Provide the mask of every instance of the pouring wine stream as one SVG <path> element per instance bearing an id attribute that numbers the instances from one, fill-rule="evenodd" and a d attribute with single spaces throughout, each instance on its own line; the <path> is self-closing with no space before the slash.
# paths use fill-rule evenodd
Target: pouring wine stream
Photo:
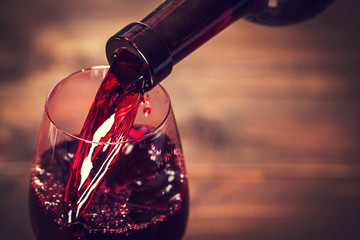
<path id="1" fill-rule="evenodd" d="M 133 55 L 127 51 L 123 50 L 116 53 L 113 62 L 98 91 L 81 131 L 79 137 L 93 143 L 90 145 L 83 142 L 79 145 L 73 159 L 70 169 L 70 176 L 66 187 L 65 196 L 65 201 L 69 204 L 68 221 L 69 224 L 76 220 L 80 213 L 86 210 L 91 201 L 93 195 L 111 165 L 123 148 L 124 143 L 136 117 L 139 105 L 143 100 L 142 86 L 146 80 L 146 71 L 141 61 Z"/>

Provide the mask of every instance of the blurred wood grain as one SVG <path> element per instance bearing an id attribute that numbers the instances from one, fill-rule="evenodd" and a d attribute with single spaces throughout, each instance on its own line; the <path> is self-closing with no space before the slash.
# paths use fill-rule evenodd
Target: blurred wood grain
<path id="1" fill-rule="evenodd" d="M 340 1 L 316 18 L 298 25 L 280 28 L 269 28 L 238 21 L 175 67 L 172 74 L 163 84 L 170 94 L 184 149 L 191 190 L 191 207 L 188 228 L 185 239 L 247 239 L 261 240 L 302 239 L 360 239 L 360 125 L 360 91 L 359 74 L 360 32 L 357 25 L 357 10 L 360 6 L 357 1 Z M 1 109 L 0 136 L 0 228 L 6 239 L 33 239 L 26 213 L 27 184 L 33 146 L 45 96 L 53 84 L 70 73 L 84 67 L 105 64 L 104 44 L 109 36 L 131 21 L 139 20 L 161 1 L 122 1 L 115 3 L 123 6 L 118 15 L 107 8 L 116 1 L 107 1 L 96 8 L 95 0 L 85 5 L 72 3 L 69 7 L 57 1 L 52 5 L 46 5 L 46 10 L 58 13 L 53 18 L 42 16 L 49 21 L 38 26 L 35 18 L 27 24 L 36 32 L 31 36 L 31 48 L 21 47 L 30 51 L 18 75 L 10 81 L 8 73 L 1 75 L 0 102 Z M 3 54 L 0 63 L 5 62 L 8 70 L 14 67 Z M 27 26 L 20 17 L 15 23 L 19 26 Z M 13 49 L 11 59 L 21 56 Z M 34 4 L 40 8 L 43 1 L 38 0 Z M 63 11 L 55 11 L 57 4 Z M 26 33 L 18 29 L 20 35 Z"/>

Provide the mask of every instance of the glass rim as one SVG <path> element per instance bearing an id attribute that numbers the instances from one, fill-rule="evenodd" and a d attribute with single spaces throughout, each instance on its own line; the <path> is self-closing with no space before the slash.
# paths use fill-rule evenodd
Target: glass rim
<path id="1" fill-rule="evenodd" d="M 90 71 L 98 69 L 109 69 L 110 65 L 98 65 L 100 66 L 95 66 L 87 68 L 82 69 L 72 73 L 58 81 L 50 90 L 47 95 L 45 103 L 45 112 L 48 119 L 54 126 L 57 130 L 71 138 L 91 144 L 104 145 L 116 145 L 129 143 L 138 141 L 157 134 L 159 129 L 163 126 L 169 117 L 171 110 L 171 102 L 169 94 L 161 84 L 159 84 L 154 88 L 158 87 L 164 92 L 165 96 L 168 101 L 168 108 L 165 115 L 160 123 L 150 131 L 143 135 L 139 137 L 128 140 L 121 141 L 115 142 L 97 142 L 85 139 L 68 132 L 60 127 L 53 119 L 50 115 L 49 110 L 49 101 L 51 96 L 59 85 L 64 81 L 75 75 L 86 71 Z"/>

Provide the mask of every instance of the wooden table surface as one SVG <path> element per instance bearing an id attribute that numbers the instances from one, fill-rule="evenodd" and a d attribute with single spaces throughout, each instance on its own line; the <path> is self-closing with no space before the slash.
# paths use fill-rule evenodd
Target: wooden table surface
<path id="1" fill-rule="evenodd" d="M 168 79 L 163 82 L 171 97 L 184 149 L 191 190 L 191 211 L 185 240 L 206 239 L 280 240 L 285 239 L 297 240 L 360 239 L 360 54 L 360 36 L 358 13 L 360 2 L 353 0 L 342 0 L 311 21 L 293 26 L 278 28 L 269 28 L 242 21 L 237 22 L 177 65 Z M 142 18 L 162 1 L 99 1 L 73 2 L 36 0 L 32 1 L 19 0 L 0 4 L 1 30 L 0 47 L 0 231 L 3 239 L 33 239 L 27 215 L 28 178 L 37 129 L 45 96 L 53 84 L 70 73 L 85 67 L 106 64 L 104 46 L 107 38 L 128 23 Z"/>

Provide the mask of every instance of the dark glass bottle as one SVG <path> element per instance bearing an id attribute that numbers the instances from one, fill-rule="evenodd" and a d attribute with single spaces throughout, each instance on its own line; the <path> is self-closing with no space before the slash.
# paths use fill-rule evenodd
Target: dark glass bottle
<path id="1" fill-rule="evenodd" d="M 109 39 L 106 46 L 106 55 L 110 64 L 117 50 L 126 49 L 144 60 L 148 68 L 151 78 L 146 84 L 144 88 L 145 91 L 149 90 L 170 74 L 173 66 L 234 21 L 243 18 L 256 23 L 273 26 L 287 25 L 302 21 L 316 15 L 336 0 L 167 0 L 139 22 L 132 23 L 121 30 Z"/>

